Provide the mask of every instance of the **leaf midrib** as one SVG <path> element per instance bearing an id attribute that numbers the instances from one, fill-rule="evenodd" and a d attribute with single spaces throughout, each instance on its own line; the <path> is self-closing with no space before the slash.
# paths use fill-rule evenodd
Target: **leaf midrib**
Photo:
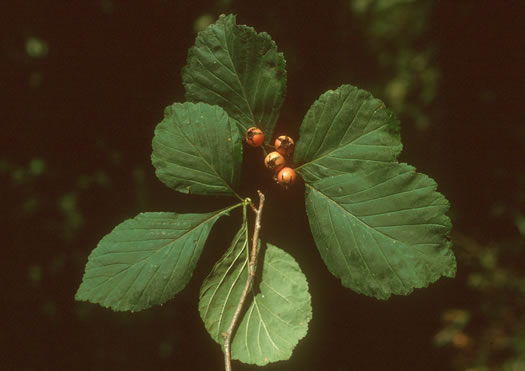
<path id="1" fill-rule="evenodd" d="M 375 132 L 382 129 L 391 123 L 391 121 L 389 121 L 384 124 L 353 139 L 349 142 L 341 146 L 341 145 L 335 147 L 331 150 L 318 157 L 295 168 L 296 171 L 300 171 L 301 169 L 313 164 L 324 159 L 324 158 L 332 155 L 340 151 L 344 150 L 348 147 L 354 145 L 355 141 Z M 383 147 L 392 148 L 400 145 L 384 145 Z M 346 158 L 349 160 L 355 159 L 356 160 L 364 161 L 364 159 L 356 158 Z M 365 161 L 371 161 L 366 159 L 365 159 Z M 363 144 L 358 144 L 361 145 Z M 373 160 L 376 161 L 378 160 Z"/>
<path id="2" fill-rule="evenodd" d="M 223 182 L 230 191 L 230 193 L 237 197 L 238 199 L 242 200 L 242 199 L 235 191 L 230 185 L 217 171 L 206 159 L 199 149 L 196 147 L 188 137 L 183 129 L 180 125 L 176 125 L 179 127 L 179 131 L 187 142 L 199 155 L 199 156 L 204 163 L 209 167 L 216 176 L 219 179 Z M 189 117 L 191 121 L 191 115 L 188 114 L 188 119 Z M 229 119 L 227 116 L 227 121 L 229 121 Z M 178 122 L 182 124 L 181 120 Z M 233 147 L 233 142 L 231 142 L 231 143 Z M 200 106 L 199 109 L 200 111 Z"/>
<path id="3" fill-rule="evenodd" d="M 378 234 L 382 235 L 390 240 L 400 244 L 403 246 L 412 248 L 419 253 L 426 255 L 417 248 L 414 247 L 423 244 L 421 243 L 416 244 L 412 245 L 409 245 L 402 241 L 398 240 L 391 236 L 378 230 L 377 228 L 390 227 L 392 226 L 383 226 L 375 227 L 371 226 L 364 221 L 360 219 L 360 217 L 353 214 L 345 208 L 339 203 L 334 199 L 311 184 L 305 182 L 305 186 L 309 187 L 312 190 L 323 196 L 334 204 L 345 213 L 353 218 L 363 225 L 371 233 L 375 231 Z M 447 229 L 447 226 L 442 224 L 436 223 L 420 223 L 414 225 L 436 225 Z M 437 205 L 432 205 L 420 206 L 416 209 L 420 209 L 428 207 L 443 207 L 442 203 Z M 403 193 L 416 190 L 428 187 L 420 187 L 408 191 L 404 191 Z M 412 210 L 410 209 L 404 209 L 402 211 Z M 436 244 L 434 243 L 423 243 L 426 244 Z M 438 242 L 437 245 L 441 245 Z M 369 215 L 365 215 L 368 217 Z"/>
<path id="4" fill-rule="evenodd" d="M 230 211 L 236 207 L 240 206 L 242 204 L 239 204 L 226 209 L 224 209 L 217 213 L 212 215 L 211 216 L 174 239 L 167 243 L 161 246 L 149 255 L 138 261 L 128 266 L 124 269 L 108 279 L 100 283 L 94 287 L 90 289 L 90 291 L 95 289 L 104 284 L 110 281 L 120 275 L 132 269 L 138 264 L 140 264 L 147 260 L 151 259 L 155 255 L 166 248 L 170 245 L 176 241 L 181 240 L 185 236 L 194 231 L 198 228 L 205 224 L 210 222 L 210 220 L 214 218 L 219 217 Z M 97 258 L 107 255 L 105 252 L 96 257 Z M 89 280 L 97 278 L 101 276 L 96 276 L 94 277 L 89 277 Z M 143 242 L 143 240 L 139 240 L 138 242 Z M 111 251 L 108 252 L 111 253 Z"/>
<path id="5" fill-rule="evenodd" d="M 224 50 L 226 50 L 229 60 L 233 68 L 234 74 L 236 78 L 241 90 L 242 96 L 249 111 L 250 116 L 253 123 L 255 123 L 255 117 L 249 102 L 245 88 L 241 81 L 239 73 L 233 61 L 233 58 L 231 54 L 230 48 L 226 34 L 226 27 L 223 26 L 222 28 L 224 40 L 226 46 Z M 237 29 L 238 25 L 234 24 L 234 28 Z M 236 36 L 234 31 L 233 37 Z"/>
<path id="6" fill-rule="evenodd" d="M 334 199 L 323 192 L 319 189 L 308 183 L 305 183 L 305 186 L 309 187 L 311 190 L 315 191 L 319 194 L 326 198 L 328 201 L 332 202 L 335 206 L 354 219 L 360 223 L 371 233 L 370 231 L 374 231 L 382 235 L 390 240 L 392 240 L 407 246 L 404 242 L 398 240 L 376 229 L 362 220 L 357 216 L 352 213 L 346 209 Z"/>

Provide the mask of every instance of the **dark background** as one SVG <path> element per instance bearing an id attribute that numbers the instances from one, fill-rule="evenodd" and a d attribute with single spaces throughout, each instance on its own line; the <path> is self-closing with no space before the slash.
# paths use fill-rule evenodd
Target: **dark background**
<path id="1" fill-rule="evenodd" d="M 371 91 L 401 117 L 404 149 L 401 158 L 435 179 L 451 204 L 454 250 L 458 259 L 457 279 L 444 279 L 407 297 L 381 301 L 352 293 L 330 275 L 320 258 L 307 226 L 301 185 L 286 193 L 261 176 L 262 169 L 243 167 L 243 194 L 252 196 L 257 187 L 264 189 L 268 200 L 263 222 L 265 239 L 292 253 L 308 278 L 314 311 L 308 334 L 298 345 L 290 361 L 265 366 L 265 370 L 450 370 L 472 367 L 525 367 L 525 326 L 520 319 L 524 306 L 525 192 L 524 42 L 522 1 L 385 1 L 363 0 L 322 2 L 290 1 L 169 1 L 129 2 L 121 0 L 63 1 L 24 0 L 4 4 L 0 15 L 2 119 L 4 130 L 0 160 L 0 179 L 2 187 L 3 263 L 2 274 L 3 318 L 0 368 L 28 370 L 57 369 L 129 369 L 222 370 L 222 352 L 205 331 L 197 311 L 199 285 L 231 240 L 238 214 L 217 222 L 189 286 L 168 304 L 138 313 L 116 313 L 93 304 L 74 302 L 88 254 L 115 225 L 143 211 L 205 211 L 231 204 L 227 199 L 181 195 L 169 190 L 157 180 L 150 162 L 152 133 L 167 104 L 185 99 L 180 74 L 198 25 L 223 13 L 236 13 L 238 22 L 269 33 L 287 59 L 288 91 L 277 130 L 296 137 L 305 111 L 322 92 L 349 83 Z M 234 362 L 234 370 L 259 369 Z"/>

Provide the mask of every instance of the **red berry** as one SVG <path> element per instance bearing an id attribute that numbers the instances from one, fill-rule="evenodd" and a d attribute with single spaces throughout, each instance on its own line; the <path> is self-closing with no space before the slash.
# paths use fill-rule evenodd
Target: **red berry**
<path id="1" fill-rule="evenodd" d="M 275 140 L 274 144 L 276 151 L 280 153 L 285 156 L 291 154 L 294 148 L 294 143 L 293 139 L 288 136 L 284 135 L 279 137 Z"/>
<path id="2" fill-rule="evenodd" d="M 277 172 L 283 168 L 285 164 L 285 160 L 283 156 L 280 153 L 276 152 L 270 152 L 266 157 L 264 161 L 266 167 L 274 171 L 275 172 Z"/>
<path id="3" fill-rule="evenodd" d="M 256 127 L 252 127 L 247 130 L 246 137 L 246 141 L 250 146 L 254 147 L 258 147 L 262 145 L 264 141 L 264 135 L 261 129 L 260 129 Z"/>
<path id="4" fill-rule="evenodd" d="M 294 170 L 293 169 L 288 167 L 284 167 L 284 168 L 280 170 L 277 176 L 277 180 L 281 186 L 282 186 L 286 189 L 288 189 L 294 183 L 296 178 L 296 174 Z"/>

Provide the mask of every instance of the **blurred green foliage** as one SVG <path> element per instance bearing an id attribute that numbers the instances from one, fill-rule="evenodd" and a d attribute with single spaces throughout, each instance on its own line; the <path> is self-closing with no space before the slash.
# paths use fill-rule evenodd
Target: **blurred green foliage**
<path id="1" fill-rule="evenodd" d="M 430 26 L 429 20 L 432 1 L 389 0 L 385 1 L 367 0 L 354 0 L 349 2 L 360 27 L 365 31 L 367 46 L 373 52 L 377 59 L 379 67 L 378 79 L 374 83 L 374 88 L 381 92 L 388 106 L 414 123 L 417 129 L 425 130 L 431 122 L 428 106 L 433 102 L 438 90 L 441 74 L 435 59 L 435 45 L 431 42 L 423 42 Z"/>
<path id="2" fill-rule="evenodd" d="M 47 56 L 48 52 L 48 46 L 46 42 L 45 41 L 35 37 L 29 37 L 26 41 L 25 48 L 27 55 L 34 58 L 42 58 Z"/>
<path id="3" fill-rule="evenodd" d="M 468 236 L 457 234 L 454 238 L 454 243 L 467 271 L 463 284 L 474 294 L 475 300 L 461 309 L 448 309 L 442 315 L 443 326 L 434 337 L 435 345 L 456 348 L 451 362 L 457 370 L 469 369 L 482 371 L 495 369 L 510 370 L 520 370 L 525 364 L 525 324 L 521 318 L 525 307 L 525 277 L 519 259 L 523 245 L 523 238 L 513 241 L 480 244 Z"/>

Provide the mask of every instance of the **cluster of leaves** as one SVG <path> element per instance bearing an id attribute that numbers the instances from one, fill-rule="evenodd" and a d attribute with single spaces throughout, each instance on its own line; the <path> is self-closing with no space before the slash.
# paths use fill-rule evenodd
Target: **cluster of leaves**
<path id="1" fill-rule="evenodd" d="M 256 126 L 264 130 L 266 141 L 270 141 L 284 100 L 286 84 L 285 60 L 268 34 L 255 32 L 253 28 L 236 24 L 235 16 L 220 16 L 217 22 L 199 33 L 183 70 L 183 81 L 188 102 L 174 104 L 166 108 L 164 118 L 154 132 L 152 161 L 158 178 L 170 188 L 188 194 L 232 196 L 240 202 L 225 209 L 200 214 L 144 213 L 119 225 L 103 239 L 90 255 L 83 280 L 76 297 L 118 310 L 140 310 L 165 303 L 185 287 L 191 276 L 211 229 L 217 220 L 237 208 L 243 208 L 243 221 L 229 248 L 202 284 L 198 309 L 211 338 L 220 343 L 224 341 L 221 335 L 230 325 L 248 274 L 249 250 L 249 231 L 246 213 L 249 201 L 238 194 L 242 159 L 242 137 L 248 128 Z M 396 161 L 401 148 L 398 119 L 380 101 L 364 91 L 349 85 L 344 85 L 335 90 L 326 92 L 311 106 L 302 123 L 293 159 L 297 172 L 304 179 L 306 208 L 312 232 L 321 255 L 329 270 L 349 289 L 380 299 L 386 299 L 393 294 L 408 294 L 415 288 L 423 287 L 443 276 L 454 277 L 455 261 L 447 237 L 450 231 L 447 200 L 437 192 L 435 182 L 408 165 Z M 293 258 L 277 246 L 268 244 L 264 246 L 261 281 L 251 291 L 250 298 L 232 342 L 232 358 L 260 365 L 289 358 L 296 344 L 306 333 L 311 314 L 311 305 L 306 278 Z"/>

